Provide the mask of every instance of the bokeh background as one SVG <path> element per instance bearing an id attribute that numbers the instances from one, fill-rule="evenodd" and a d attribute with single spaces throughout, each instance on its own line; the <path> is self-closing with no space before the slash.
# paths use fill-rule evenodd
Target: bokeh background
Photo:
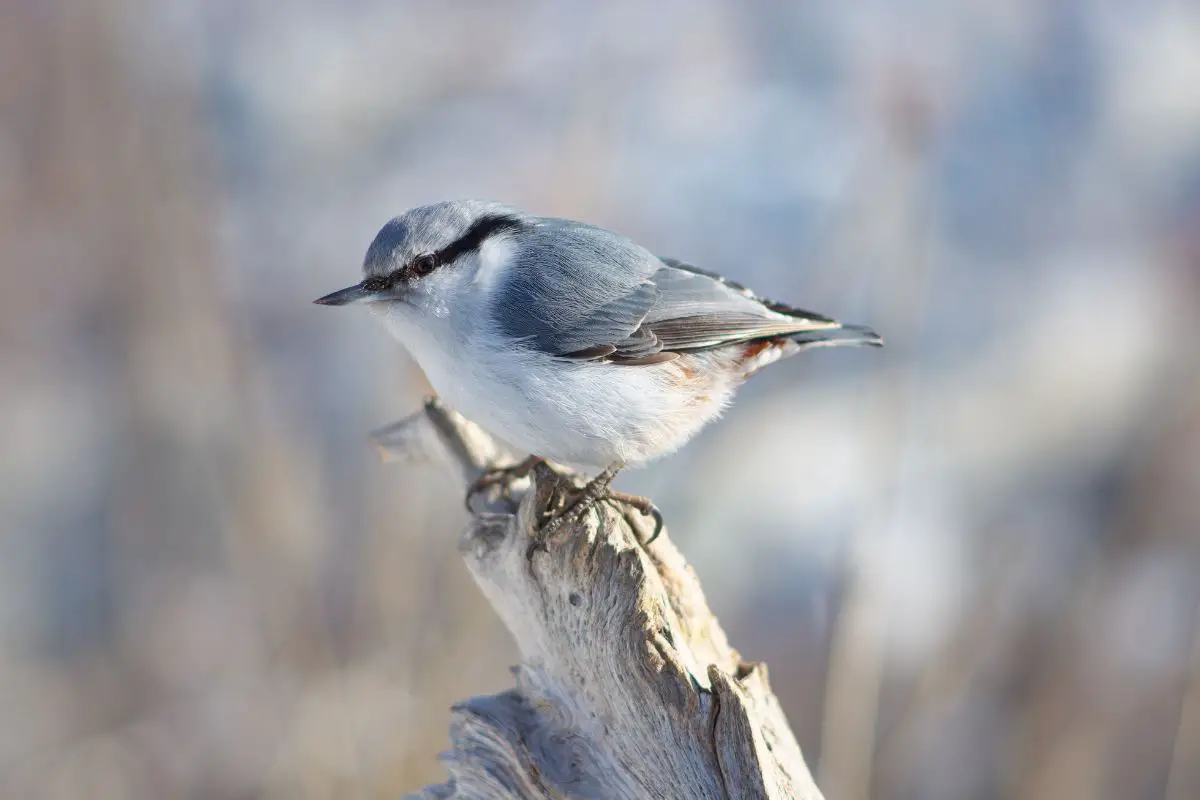
<path id="1" fill-rule="evenodd" d="M 443 476 L 428 468 L 380 465 L 364 434 L 414 410 L 427 389 L 419 370 L 366 314 L 312 307 L 310 299 L 352 282 L 376 228 L 412 203 L 480 196 L 615 227 L 656 249 L 737 277 L 765 294 L 876 327 L 889 338 L 885 351 L 821 351 L 770 369 L 745 388 L 738 405 L 680 455 L 622 478 L 624 488 L 653 494 L 742 655 L 765 661 L 806 754 L 830 798 L 1200 798 L 1200 5 L 1182 0 L 927 0 L 459 2 L 200 0 L 3 0 L 0 14 L 0 796 L 7 798 L 385 798 L 440 780 L 451 703 L 507 687 L 516 651 L 455 554 L 465 515 Z"/>

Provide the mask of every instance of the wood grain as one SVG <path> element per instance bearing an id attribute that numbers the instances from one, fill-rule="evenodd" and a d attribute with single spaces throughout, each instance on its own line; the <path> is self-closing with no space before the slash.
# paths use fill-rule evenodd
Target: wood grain
<path id="1" fill-rule="evenodd" d="M 504 693 L 467 699 L 452 707 L 449 750 L 444 756 L 450 779 L 413 794 L 413 798 L 821 798 L 776 698 L 768 688 L 766 665 L 742 662 L 709 609 L 697 579 L 665 531 L 649 548 L 641 545 L 652 524 L 603 503 L 541 547 L 533 547 L 544 508 L 571 478 L 541 469 L 515 503 L 499 498 L 477 516 L 458 543 L 467 568 L 518 644 L 523 661 L 514 670 L 516 686 Z M 485 432 L 432 401 L 419 414 L 373 435 L 377 445 L 388 455 L 440 454 L 464 487 L 504 452 Z"/>

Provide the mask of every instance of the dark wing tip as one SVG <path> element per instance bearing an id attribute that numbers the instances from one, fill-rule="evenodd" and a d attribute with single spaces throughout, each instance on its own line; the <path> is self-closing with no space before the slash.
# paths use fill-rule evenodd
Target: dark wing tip
<path id="1" fill-rule="evenodd" d="M 839 346 L 850 346 L 883 347 L 884 341 L 882 337 L 869 327 L 859 325 L 842 324 L 835 328 L 822 328 L 802 331 L 788 336 L 791 340 L 804 347 Z"/>
<path id="2" fill-rule="evenodd" d="M 885 346 L 885 341 L 882 336 L 869 327 L 861 325 L 846 324 L 842 324 L 840 329 L 857 338 L 856 344 L 863 346 L 880 347 Z"/>

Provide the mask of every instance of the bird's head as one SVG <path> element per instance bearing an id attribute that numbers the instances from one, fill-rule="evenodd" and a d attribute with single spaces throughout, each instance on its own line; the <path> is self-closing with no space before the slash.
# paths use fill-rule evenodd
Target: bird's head
<path id="1" fill-rule="evenodd" d="M 444 317 L 461 306 L 488 289 L 489 272 L 508 260 L 512 239 L 531 223 L 521 213 L 510 207 L 495 203 L 472 200 L 457 200 L 415 207 L 392 219 L 381 229 L 368 249 L 363 265 L 364 279 L 359 283 L 317 299 L 316 304 L 335 306 L 363 304 L 384 312 L 399 310 L 419 316 Z"/>

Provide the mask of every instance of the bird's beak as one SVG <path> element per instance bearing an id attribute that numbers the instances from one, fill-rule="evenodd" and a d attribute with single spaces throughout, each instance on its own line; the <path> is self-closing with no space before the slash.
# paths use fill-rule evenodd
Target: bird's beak
<path id="1" fill-rule="evenodd" d="M 367 289 L 360 283 L 329 294 L 313 301 L 317 304 L 331 306 L 341 306 L 374 301 L 380 298 L 378 293 Z"/>

